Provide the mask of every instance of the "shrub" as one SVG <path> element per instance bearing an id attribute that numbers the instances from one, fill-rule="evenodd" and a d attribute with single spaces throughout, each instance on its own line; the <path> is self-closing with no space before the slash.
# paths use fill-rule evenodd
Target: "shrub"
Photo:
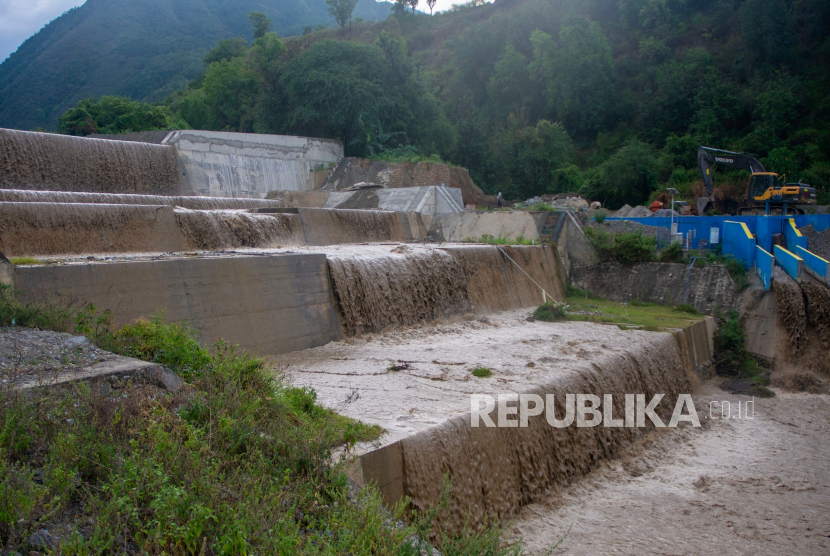
<path id="1" fill-rule="evenodd" d="M 683 249 L 681 244 L 677 242 L 672 243 L 661 251 L 659 257 L 660 262 L 683 262 Z"/>
<path id="2" fill-rule="evenodd" d="M 0 326 L 11 326 L 15 325 L 64 332 L 69 330 L 73 312 L 71 308 L 57 303 L 44 303 L 23 301 L 10 286 L 0 285 Z"/>
<path id="3" fill-rule="evenodd" d="M 608 215 L 608 211 L 605 209 L 599 209 L 594 212 L 593 218 L 598 224 L 602 224 Z"/>
<path id="4" fill-rule="evenodd" d="M 538 320 L 552 322 L 563 320 L 567 317 L 567 313 L 564 305 L 556 302 L 546 302 L 541 305 L 534 311 L 533 316 Z"/>
<path id="5" fill-rule="evenodd" d="M 644 235 L 640 230 L 615 234 L 587 227 L 584 230 L 586 236 L 599 254 L 601 258 L 612 260 L 626 264 L 632 264 L 640 262 L 649 262 L 655 260 L 656 244 L 656 237 Z"/>
<path id="6" fill-rule="evenodd" d="M 493 373 L 491 369 L 484 367 L 479 366 L 472 369 L 471 373 L 475 376 L 481 378 L 487 378 L 491 377 Z"/>

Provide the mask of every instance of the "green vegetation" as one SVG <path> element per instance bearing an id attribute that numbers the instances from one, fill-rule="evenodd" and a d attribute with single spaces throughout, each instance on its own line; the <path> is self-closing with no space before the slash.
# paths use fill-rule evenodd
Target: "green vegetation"
<path id="1" fill-rule="evenodd" d="M 566 306 L 557 302 L 546 302 L 535 309 L 532 316 L 537 320 L 552 322 L 563 320 L 567 317 Z"/>
<path id="2" fill-rule="evenodd" d="M 11 290 L 3 289 L 0 298 L 0 325 L 19 324 L 65 330 L 74 315 L 76 328 L 117 351 L 164 364 L 190 383 L 178 393 L 164 396 L 136 385 L 106 395 L 81 383 L 32 395 L 4 390 L 0 413 L 0 548 L 26 550 L 29 537 L 43 527 L 59 532 L 61 554 L 148 553 L 187 554 L 420 554 L 424 540 L 433 533 L 443 554 L 519 554 L 521 546 L 507 542 L 497 524 L 480 531 L 451 535 L 434 523 L 438 511 L 447 508 L 450 484 L 447 480 L 440 505 L 425 513 L 408 513 L 405 502 L 387 511 L 375 487 L 365 488 L 356 501 L 350 495 L 343 464 L 331 454 L 339 446 L 348 453 L 356 442 L 375 439 L 382 429 L 340 416 L 317 404 L 314 389 L 293 387 L 263 361 L 219 341 L 210 351 L 200 348 L 191 329 L 156 318 L 111 330 L 111 313 L 88 306 L 77 312 L 58 306 L 38 306 L 21 303 Z M 410 525 L 395 525 L 404 517 Z"/>
<path id="3" fill-rule="evenodd" d="M 567 320 L 576 321 L 586 321 L 620 325 L 624 329 L 631 329 L 658 330 L 684 327 L 700 319 L 699 313 L 692 313 L 665 306 L 635 300 L 627 304 L 623 304 L 602 299 L 592 298 L 587 298 L 583 295 L 573 295 L 569 294 L 566 300 L 567 308 Z"/>
<path id="4" fill-rule="evenodd" d="M 593 218 L 597 223 L 601 225 L 605 220 L 609 214 L 606 209 L 598 209 L 593 213 Z"/>
<path id="5" fill-rule="evenodd" d="M 7 260 L 12 264 L 17 265 L 39 265 L 46 264 L 46 262 L 36 258 L 30 257 L 12 257 Z"/>
<path id="6" fill-rule="evenodd" d="M 8 286 L 0 285 L 0 326 L 10 326 L 14 325 L 67 332 L 71 329 L 73 312 L 61 303 L 43 303 L 29 302 L 22 299 L 20 295 Z"/>
<path id="7" fill-rule="evenodd" d="M 478 366 L 471 370 L 471 374 L 479 378 L 487 378 L 492 377 L 493 373 L 491 369 L 484 367 Z"/>
<path id="8" fill-rule="evenodd" d="M 118 2 L 89 2 L 71 9 L 47 25 L 27 41 L 0 66 L 0 127 L 27 129 L 55 129 L 59 116 L 83 99 L 114 95 L 153 104 L 161 101 L 203 74 L 203 56 L 221 40 L 241 40 L 247 48 L 254 35 L 248 13 L 262 12 L 273 21 L 273 32 L 283 36 L 298 35 L 307 27 L 336 25 L 323 0 L 122 0 Z M 352 14 L 367 20 L 381 20 L 389 16 L 389 4 L 372 0 L 361 0 Z"/>
<path id="9" fill-rule="evenodd" d="M 749 394 L 761 397 L 771 397 L 776 394 L 767 388 L 769 382 L 764 370 L 745 347 L 746 336 L 737 310 L 732 310 L 728 315 L 717 312 L 718 328 L 714 340 L 715 351 L 714 358 L 716 367 L 719 373 L 744 379 L 750 383 Z"/>
<path id="10" fill-rule="evenodd" d="M 646 236 L 640 230 L 620 233 L 613 233 L 600 229 L 585 227 L 584 232 L 602 260 L 611 260 L 626 264 L 632 264 L 642 262 L 649 262 L 655 260 L 657 241 L 655 236 Z"/>
<path id="11" fill-rule="evenodd" d="M 465 238 L 462 242 L 469 243 L 480 243 L 492 245 L 534 245 L 539 243 L 539 241 L 527 239 L 521 235 L 514 239 L 502 237 L 503 236 L 496 237 L 486 234 L 477 239 L 469 238 Z"/>
<path id="12" fill-rule="evenodd" d="M 66 134 L 84 136 L 94 134 L 116 134 L 134 131 L 186 129 L 188 124 L 173 114 L 168 107 L 163 105 L 151 105 L 121 97 L 105 96 L 98 101 L 91 99 L 82 100 L 77 106 L 68 110 L 58 120 L 58 132 Z"/>
<path id="13" fill-rule="evenodd" d="M 379 24 L 351 19 L 388 16 L 388 3 L 360 2 L 351 14 L 352 0 L 310 0 L 302 6 L 243 0 L 221 16 L 214 0 L 201 8 L 180 7 L 189 16 L 179 21 L 168 0 L 158 0 L 151 13 L 165 15 L 157 22 L 139 10 L 144 27 L 120 24 L 122 4 L 88 3 L 53 22 L 2 65 L 0 123 L 7 126 L 53 125 L 58 115 L 83 98 L 115 93 L 148 103 L 164 100 L 172 114 L 194 128 L 324 136 L 344 140 L 347 154 L 393 160 L 444 160 L 470 169 L 472 177 L 488 194 L 502 190 L 507 198 L 527 198 L 545 193 L 577 191 L 610 207 L 649 202 L 665 184 L 678 189 L 682 200 L 692 200 L 701 192 L 695 154 L 700 144 L 753 153 L 770 169 L 817 186 L 821 201 L 830 200 L 830 131 L 821 124 L 830 118 L 830 106 L 824 100 L 830 87 L 830 58 L 824 55 L 830 36 L 830 7 L 822 0 L 760 0 L 669 2 L 646 0 L 595 2 L 532 0 L 469 3 L 433 17 L 413 12 L 418 2 L 393 2 L 391 16 Z M 716 186 L 741 191 L 746 174 L 719 170 Z M 100 57 L 86 55 L 80 43 L 90 36 L 103 37 Z M 263 12 L 254 22 L 246 19 L 250 11 Z M 321 21 L 337 28 L 312 30 Z M 289 39 L 276 38 L 291 32 L 304 35 Z"/>

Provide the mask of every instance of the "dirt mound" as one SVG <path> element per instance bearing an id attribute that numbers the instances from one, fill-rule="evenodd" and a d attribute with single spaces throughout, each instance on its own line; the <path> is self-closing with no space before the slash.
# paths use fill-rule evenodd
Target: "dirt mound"
<path id="1" fill-rule="evenodd" d="M 812 252 L 826 259 L 830 259 L 830 229 L 825 230 L 820 232 L 816 231 L 812 224 L 799 229 L 808 239 L 808 249 Z"/>
<path id="2" fill-rule="evenodd" d="M 824 350 L 830 350 L 830 290 L 826 287 L 813 281 L 808 279 L 803 282 L 801 286 L 804 297 L 806 313 L 810 325 L 815 329 Z"/>
<path id="3" fill-rule="evenodd" d="M 388 188 L 414 187 L 444 184 L 448 187 L 461 189 L 464 205 L 487 205 L 487 196 L 472 180 L 465 168 L 450 167 L 446 164 L 429 162 L 407 163 L 391 163 L 351 157 L 346 157 L 340 160 L 321 189 L 329 191 L 344 191 L 361 182 L 378 184 Z"/>

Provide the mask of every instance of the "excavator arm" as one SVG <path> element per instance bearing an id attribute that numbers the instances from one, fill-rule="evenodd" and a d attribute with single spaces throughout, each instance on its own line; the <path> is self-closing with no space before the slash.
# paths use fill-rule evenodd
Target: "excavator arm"
<path id="1" fill-rule="evenodd" d="M 766 171 L 763 165 L 756 159 L 746 154 L 738 153 L 706 147 L 701 146 L 698 151 L 698 162 L 706 190 L 709 195 L 713 195 L 713 182 L 711 172 L 711 166 L 715 164 L 720 164 L 745 170 L 752 174 Z"/>

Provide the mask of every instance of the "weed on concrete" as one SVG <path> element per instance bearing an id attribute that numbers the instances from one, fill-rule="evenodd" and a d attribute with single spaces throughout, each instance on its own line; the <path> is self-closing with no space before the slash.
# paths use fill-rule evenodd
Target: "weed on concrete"
<path id="1" fill-rule="evenodd" d="M 490 378 L 493 374 L 492 370 L 488 368 L 479 366 L 471 370 L 471 374 L 479 378 Z"/>

